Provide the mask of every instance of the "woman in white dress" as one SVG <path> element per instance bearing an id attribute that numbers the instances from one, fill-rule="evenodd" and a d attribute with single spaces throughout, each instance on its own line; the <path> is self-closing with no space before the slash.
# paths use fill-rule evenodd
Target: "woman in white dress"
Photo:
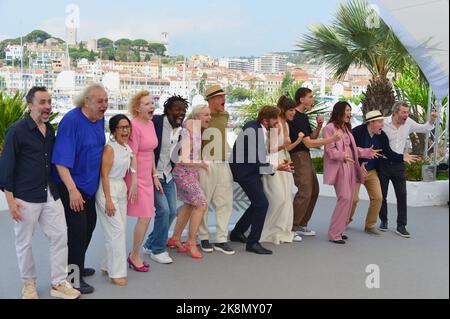
<path id="1" fill-rule="evenodd" d="M 127 283 L 126 276 L 127 278 L 126 234 L 127 200 L 127 192 L 130 200 L 135 202 L 137 191 L 136 162 L 131 149 L 127 144 L 131 131 L 131 121 L 124 115 L 117 115 L 112 117 L 109 123 L 111 138 L 109 142 L 105 145 L 103 153 L 101 171 L 101 182 L 98 190 L 96 194 L 96 208 L 99 219 L 103 227 L 105 239 L 106 257 L 103 261 L 102 269 L 103 273 L 108 275 L 111 283 L 124 287 Z M 128 193 L 124 178 L 129 169 L 131 169 L 133 182 Z"/>
<path id="2" fill-rule="evenodd" d="M 295 234 L 292 232 L 293 216 L 293 178 L 291 173 L 278 171 L 273 175 L 263 175 L 262 180 L 265 194 L 266 194 L 269 204 L 264 226 L 261 237 L 261 242 L 270 242 L 276 244 L 293 242 Z M 292 120 L 295 114 L 295 109 L 296 105 L 293 100 L 285 96 L 280 96 L 277 106 L 281 111 L 278 128 L 278 135 L 271 134 L 270 139 L 270 152 L 269 159 L 270 163 L 276 166 L 281 163 L 286 162 L 291 162 L 289 151 L 301 143 L 304 134 L 300 132 L 297 139 L 294 143 L 290 140 L 287 120 Z"/>

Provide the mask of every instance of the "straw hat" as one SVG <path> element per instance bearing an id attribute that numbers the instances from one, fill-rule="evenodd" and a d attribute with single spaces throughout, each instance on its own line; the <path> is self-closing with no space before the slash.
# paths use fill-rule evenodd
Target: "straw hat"
<path id="1" fill-rule="evenodd" d="M 211 98 L 216 96 L 225 95 L 225 93 L 221 86 L 219 85 L 214 85 L 212 86 L 207 88 L 205 92 L 205 100 L 207 101 Z"/>

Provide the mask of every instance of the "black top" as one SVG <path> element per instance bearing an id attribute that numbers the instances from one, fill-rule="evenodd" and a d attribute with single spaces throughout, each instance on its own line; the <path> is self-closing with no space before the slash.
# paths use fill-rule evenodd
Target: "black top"
<path id="1" fill-rule="evenodd" d="M 313 132 L 310 125 L 308 115 L 300 112 L 296 110 L 296 113 L 292 121 L 288 121 L 290 132 L 290 138 L 293 144 L 298 138 L 298 135 L 300 132 L 304 132 L 305 137 L 310 136 Z M 296 153 L 300 151 L 309 152 L 309 148 L 306 147 L 302 141 L 301 143 L 294 148 L 290 153 Z"/>
<path id="2" fill-rule="evenodd" d="M 5 138 L 3 150 L 0 156 L 0 189 L 3 191 L 8 191 L 13 193 L 14 197 L 30 203 L 43 203 L 47 201 L 47 187 L 50 186 L 50 190 L 55 200 L 59 199 L 59 195 L 56 188 L 54 181 L 51 175 L 51 161 L 52 153 L 55 137 L 55 132 L 51 124 L 46 123 L 46 134 L 45 138 L 39 130 L 35 121 L 29 115 L 12 125 L 8 130 Z"/>
<path id="3" fill-rule="evenodd" d="M 157 147 L 154 151 L 155 161 L 155 165 L 157 166 L 158 165 L 161 149 L 162 143 L 162 139 L 164 123 L 164 116 L 166 115 L 154 115 L 153 120 L 154 125 L 156 134 L 159 142 Z M 173 167 L 173 162 L 172 165 Z"/>
<path id="4" fill-rule="evenodd" d="M 357 146 L 363 148 L 369 148 L 373 146 L 375 150 L 376 149 L 382 149 L 382 156 L 393 162 L 403 163 L 403 154 L 399 154 L 395 152 L 391 149 L 389 144 L 389 140 L 385 132 L 382 130 L 380 135 L 375 134 L 371 138 L 366 124 L 363 124 L 353 128 L 352 132 Z M 369 159 L 359 158 L 359 163 L 361 164 L 367 162 L 365 167 L 367 171 L 373 170 L 374 169 L 378 170 L 381 158 L 379 159 Z"/>

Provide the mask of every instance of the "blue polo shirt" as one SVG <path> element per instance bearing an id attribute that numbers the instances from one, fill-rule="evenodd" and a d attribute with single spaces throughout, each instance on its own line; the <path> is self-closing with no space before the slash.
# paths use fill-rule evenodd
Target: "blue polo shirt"
<path id="1" fill-rule="evenodd" d="M 106 141 L 104 129 L 105 121 L 104 119 L 92 122 L 82 113 L 81 108 L 75 108 L 67 113 L 63 118 L 59 124 L 52 157 L 52 163 L 67 167 L 70 171 L 72 177 L 78 189 L 90 197 L 94 195 L 98 189 L 100 177 L 100 170 L 103 148 Z M 53 173 L 58 184 L 61 180 L 55 169 Z"/>

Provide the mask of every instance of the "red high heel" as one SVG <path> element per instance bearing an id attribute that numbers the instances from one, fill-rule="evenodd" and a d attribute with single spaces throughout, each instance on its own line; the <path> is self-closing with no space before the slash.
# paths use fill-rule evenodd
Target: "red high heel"
<path id="1" fill-rule="evenodd" d="M 188 256 L 189 254 L 190 256 L 190 257 L 195 259 L 199 259 L 204 258 L 198 249 L 196 244 L 191 244 L 191 243 L 187 241 L 184 247 L 186 248 Z"/>
<path id="2" fill-rule="evenodd" d="M 148 272 L 150 268 L 150 267 L 147 263 L 147 267 L 144 263 L 143 265 L 139 267 L 134 264 L 130 257 L 128 257 L 127 261 L 129 268 L 130 268 L 138 272 Z"/>
<path id="3" fill-rule="evenodd" d="M 167 246 L 172 249 L 176 249 L 178 253 L 186 253 L 187 251 L 186 247 L 182 244 L 180 240 L 175 240 L 172 238 L 170 238 L 167 243 Z"/>

